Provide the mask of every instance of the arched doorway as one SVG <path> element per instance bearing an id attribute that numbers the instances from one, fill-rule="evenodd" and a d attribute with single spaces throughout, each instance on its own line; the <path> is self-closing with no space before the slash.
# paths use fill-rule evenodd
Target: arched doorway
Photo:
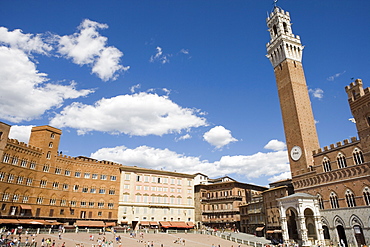
<path id="1" fill-rule="evenodd" d="M 361 246 L 366 245 L 365 239 L 363 233 L 362 229 L 359 225 L 355 225 L 354 228 L 354 232 L 355 238 L 357 242 L 357 246 Z"/>
<path id="2" fill-rule="evenodd" d="M 305 220 L 306 224 L 308 239 L 312 241 L 315 240 L 317 240 L 317 237 L 315 223 L 314 214 L 312 210 L 308 208 L 307 207 L 304 211 Z"/>
<path id="3" fill-rule="evenodd" d="M 323 228 L 324 239 L 326 240 L 330 240 L 330 236 L 329 229 L 328 227 L 324 225 Z"/>
<path id="4" fill-rule="evenodd" d="M 296 241 L 300 239 L 299 237 L 297 225 L 297 215 L 295 211 L 290 208 L 290 209 L 287 210 L 286 214 L 287 220 L 288 232 L 290 239 L 292 239 Z"/>
<path id="5" fill-rule="evenodd" d="M 335 228 L 337 228 L 338 237 L 339 239 L 339 243 L 341 247 L 346 247 L 348 246 L 344 228 L 342 225 L 339 225 Z"/>

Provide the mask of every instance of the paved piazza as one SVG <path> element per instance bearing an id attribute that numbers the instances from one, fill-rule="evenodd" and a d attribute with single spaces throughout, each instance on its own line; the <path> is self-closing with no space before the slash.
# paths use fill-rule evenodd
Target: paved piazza
<path id="1" fill-rule="evenodd" d="M 64 241 L 66 247 L 98 247 L 98 239 L 102 239 L 105 237 L 108 242 L 113 241 L 113 245 L 104 245 L 107 247 L 120 247 L 118 246 L 127 247 L 177 247 L 184 246 L 183 240 L 181 243 L 175 243 L 177 239 L 185 240 L 185 246 L 192 247 L 203 247 L 205 246 L 212 247 L 212 245 L 216 247 L 239 247 L 237 246 L 246 247 L 247 245 L 240 244 L 217 237 L 216 236 L 199 234 L 191 234 L 179 233 L 175 234 L 157 233 L 159 234 L 150 233 L 144 234 L 141 238 L 138 233 L 135 238 L 131 237 L 129 233 L 117 233 L 116 236 L 121 236 L 121 245 L 115 242 L 115 236 L 111 233 L 107 233 L 104 235 L 85 233 L 66 233 L 61 235 L 62 240 L 59 240 L 57 232 L 56 234 L 40 234 L 35 237 L 38 247 L 42 246 L 41 241 L 42 238 L 50 238 L 52 243 L 55 239 L 55 247 L 61 247 Z M 22 235 L 22 242 L 25 241 L 26 236 Z M 93 235 L 94 240 L 90 240 L 90 235 Z M 33 237 L 28 238 L 30 243 Z M 46 246 L 46 241 L 43 245 Z M 152 241 L 154 245 L 151 245 Z"/>

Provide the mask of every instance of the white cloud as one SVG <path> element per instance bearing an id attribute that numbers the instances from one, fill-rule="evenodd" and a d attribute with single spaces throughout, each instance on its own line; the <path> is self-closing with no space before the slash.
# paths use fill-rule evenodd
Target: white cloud
<path id="1" fill-rule="evenodd" d="M 141 92 L 133 95 L 122 95 L 107 99 L 103 98 L 93 105 L 86 105 L 76 102 L 64 108 L 62 112 L 54 117 L 50 122 L 51 125 L 57 127 L 71 127 L 77 129 L 79 134 L 83 134 L 90 131 L 102 131 L 112 133 L 124 133 L 130 135 L 146 136 L 147 135 L 160 135 L 177 132 L 194 127 L 206 126 L 206 119 L 196 116 L 196 110 L 187 108 L 183 108 L 173 102 L 166 96 Z"/>
<path id="2" fill-rule="evenodd" d="M 193 138 L 192 137 L 190 134 L 186 134 L 178 138 L 176 138 L 176 141 L 185 140 Z"/>
<path id="3" fill-rule="evenodd" d="M 98 29 L 104 29 L 108 28 L 108 25 L 95 22 L 87 19 L 82 22 L 78 28 L 79 32 L 69 35 L 61 36 L 54 36 L 58 41 L 58 52 L 68 58 L 72 59 L 73 62 L 79 65 L 92 65 L 92 73 L 95 73 L 98 77 L 104 81 L 112 79 L 113 81 L 118 76 L 115 74 L 121 70 L 127 71 L 130 67 L 125 67 L 119 64 L 121 58 L 124 54 L 119 50 L 112 46 L 107 47 L 107 38 L 99 34 Z"/>
<path id="4" fill-rule="evenodd" d="M 233 137 L 232 138 L 231 131 L 226 129 L 222 126 L 216 126 L 204 134 L 203 137 L 205 141 L 219 149 L 232 142 L 239 141 Z"/>
<path id="5" fill-rule="evenodd" d="M 18 141 L 28 143 L 31 132 L 32 127 L 35 127 L 32 125 L 25 126 L 17 125 L 12 125 L 10 129 L 9 136 L 10 139 L 17 139 Z"/>
<path id="6" fill-rule="evenodd" d="M 180 52 L 181 53 L 188 55 L 189 55 L 189 50 L 185 49 L 181 49 Z"/>
<path id="7" fill-rule="evenodd" d="M 27 121 L 38 118 L 48 110 L 54 107 L 60 107 L 65 99 L 72 99 L 88 95 L 93 90 L 76 90 L 73 82 L 68 85 L 61 85 L 46 83 L 48 80 L 46 73 L 40 73 L 36 68 L 36 66 L 23 51 L 3 46 L 0 46 L 0 99 L 0 118 L 16 123 L 27 119 Z"/>
<path id="8" fill-rule="evenodd" d="M 134 149 L 130 149 L 124 146 L 119 146 L 112 148 L 102 148 L 91 154 L 92 158 L 100 160 L 109 160 L 126 165 L 154 169 L 162 169 L 168 171 L 174 171 L 191 174 L 199 172 L 206 174 L 211 177 L 223 176 L 225 174 L 237 174 L 248 179 L 253 178 L 258 178 L 264 176 L 278 176 L 283 173 L 289 172 L 289 168 L 288 157 L 286 151 L 281 151 L 265 153 L 257 153 L 252 155 L 224 156 L 218 161 L 212 163 L 206 160 L 202 160 L 198 157 L 185 156 L 172 151 L 168 149 L 158 149 L 146 146 L 141 146 Z"/>
<path id="9" fill-rule="evenodd" d="M 7 46 L 14 49 L 18 49 L 28 53 L 34 52 L 46 55 L 53 49 L 52 46 L 44 42 L 44 40 L 41 34 L 35 34 L 37 35 L 29 34 L 23 34 L 22 30 L 18 29 L 12 31 L 8 31 L 8 29 L 4 27 L 0 27 L 0 44 Z"/>
<path id="10" fill-rule="evenodd" d="M 291 172 L 289 171 L 287 171 L 269 178 L 268 181 L 273 182 L 279 181 L 280 180 L 291 179 Z"/>
<path id="11" fill-rule="evenodd" d="M 337 78 L 344 74 L 346 71 L 342 71 L 344 72 L 337 73 L 334 75 L 328 77 L 327 80 L 329 81 L 333 81 Z"/>
<path id="12" fill-rule="evenodd" d="M 130 88 L 131 93 L 135 93 L 135 90 L 140 88 L 142 86 L 139 84 L 137 84 L 135 85 Z"/>
<path id="13" fill-rule="evenodd" d="M 324 91 L 322 89 L 318 88 L 314 89 L 309 89 L 309 93 L 311 93 L 313 97 L 320 99 L 324 98 L 323 97 Z"/>
<path id="14" fill-rule="evenodd" d="M 275 139 L 271 140 L 263 147 L 266 149 L 272 150 L 275 151 L 281 151 L 286 149 L 286 146 L 284 142 L 279 141 Z"/>
<path id="15" fill-rule="evenodd" d="M 156 46 L 157 53 L 153 56 L 151 56 L 149 61 L 151 62 L 155 62 L 158 61 L 163 64 L 169 63 L 169 57 L 173 56 L 170 54 L 163 55 L 163 53 L 162 48 L 158 46 L 157 48 Z"/>

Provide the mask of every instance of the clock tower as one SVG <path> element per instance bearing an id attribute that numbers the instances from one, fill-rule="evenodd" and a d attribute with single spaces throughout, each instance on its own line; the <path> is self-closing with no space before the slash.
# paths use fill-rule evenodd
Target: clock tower
<path id="1" fill-rule="evenodd" d="M 290 165 L 293 181 L 295 177 L 307 171 L 308 168 L 313 165 L 312 151 L 320 148 L 309 96 L 301 60 L 303 47 L 300 41 L 300 37 L 292 33 L 290 17 L 289 12 L 286 12 L 280 8 L 275 6 L 273 11 L 267 19 L 268 30 L 270 33 L 270 41 L 267 45 L 267 56 L 272 64 L 274 70 L 282 115 L 287 146 L 289 155 Z"/>

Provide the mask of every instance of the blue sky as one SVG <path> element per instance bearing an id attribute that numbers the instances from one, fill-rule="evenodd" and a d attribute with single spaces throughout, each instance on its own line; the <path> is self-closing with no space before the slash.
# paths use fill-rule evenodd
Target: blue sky
<path id="1" fill-rule="evenodd" d="M 200 172 L 213 177 L 228 175 L 240 181 L 262 185 L 290 176 L 280 109 L 273 69 L 266 55 L 266 44 L 269 40 L 266 23 L 267 14 L 273 9 L 273 1 L 268 0 L 156 1 L 0 1 L 0 120 L 13 126 L 10 137 L 27 143 L 31 126 L 50 125 L 62 129 L 63 133 L 59 148 L 64 154 L 72 156 L 85 156 L 149 168 L 190 173 Z M 304 47 L 303 62 L 321 147 L 356 136 L 355 124 L 348 120 L 351 116 L 344 87 L 356 78 L 362 78 L 365 87 L 370 86 L 370 14 L 370 2 L 366 0 L 314 1 L 280 0 L 277 5 L 291 13 L 293 34 L 300 35 Z"/>

